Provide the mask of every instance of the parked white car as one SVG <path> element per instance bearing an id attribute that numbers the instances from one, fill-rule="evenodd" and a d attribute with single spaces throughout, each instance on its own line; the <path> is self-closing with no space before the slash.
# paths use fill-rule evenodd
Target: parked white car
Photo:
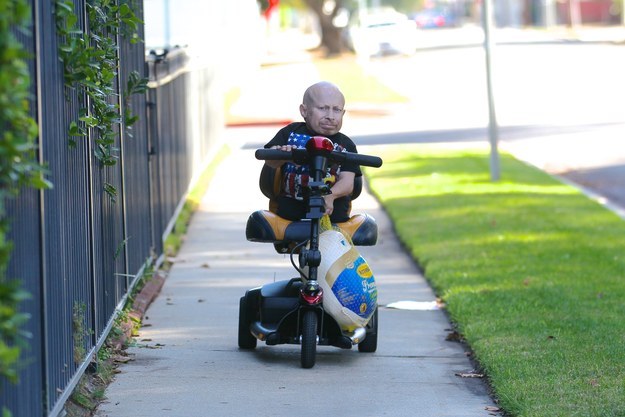
<path id="1" fill-rule="evenodd" d="M 412 54 L 416 51 L 418 31 L 415 22 L 402 13 L 387 9 L 383 11 L 363 13 L 355 21 L 350 30 L 350 36 L 356 53 L 368 56 L 374 56 L 392 54 Z"/>

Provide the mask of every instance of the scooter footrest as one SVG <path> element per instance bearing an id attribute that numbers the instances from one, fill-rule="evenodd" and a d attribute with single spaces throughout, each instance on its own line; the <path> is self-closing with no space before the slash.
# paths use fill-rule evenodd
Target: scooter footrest
<path id="1" fill-rule="evenodd" d="M 281 337 L 279 333 L 278 332 L 275 332 L 268 334 L 265 341 L 266 345 L 270 346 L 277 345 L 281 343 Z"/>
<path id="2" fill-rule="evenodd" d="M 358 327 L 352 332 L 348 332 L 347 335 L 353 345 L 359 344 L 361 342 L 365 339 L 366 335 L 366 329 L 363 327 Z"/>
<path id="3" fill-rule="evenodd" d="M 352 340 L 348 337 L 343 335 L 343 336 L 338 337 L 335 343 L 335 346 L 340 348 L 343 349 L 351 349 L 353 345 Z"/>
<path id="4" fill-rule="evenodd" d="M 273 341 L 275 337 L 274 335 L 277 335 L 276 329 L 274 328 L 264 326 L 261 322 L 256 321 L 251 323 L 250 328 L 251 333 L 258 339 L 262 341 L 272 340 Z M 279 335 L 278 338 L 279 340 Z"/>

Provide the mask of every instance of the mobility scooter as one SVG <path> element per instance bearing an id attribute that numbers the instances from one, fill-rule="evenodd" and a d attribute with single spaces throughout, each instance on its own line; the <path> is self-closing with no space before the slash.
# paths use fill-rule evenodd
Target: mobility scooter
<path id="1" fill-rule="evenodd" d="M 322 220 L 325 210 L 323 196 L 331 191 L 323 180 L 329 163 L 353 162 L 362 166 L 380 167 L 383 161 L 379 157 L 334 150 L 334 145 L 328 138 L 316 136 L 308 140 L 305 149 L 294 149 L 290 152 L 273 149 L 256 149 L 255 157 L 260 160 L 290 160 L 300 165 L 308 164 L 310 178 L 305 190 L 308 197 L 308 211 L 305 219 L 298 221 L 289 221 L 278 216 L 272 210 L 272 200 L 277 197 L 280 181 L 280 169 L 275 170 L 265 165 L 261 172 L 260 189 L 270 200 L 270 210 L 259 210 L 249 216 L 246 228 L 246 236 L 249 241 L 273 243 L 277 253 L 290 253 L 291 263 L 300 276 L 287 280 L 274 282 L 248 290 L 240 300 L 238 336 L 238 344 L 241 349 L 255 349 L 259 339 L 268 345 L 289 344 L 301 345 L 301 366 L 306 369 L 315 366 L 317 345 L 333 346 L 349 350 L 356 344 L 360 352 L 374 352 L 377 348 L 378 315 L 377 306 L 377 291 L 373 283 L 376 298 L 371 306 L 374 310 L 365 325 L 346 328 L 337 321 L 324 305 L 324 292 L 319 281 L 325 277 L 317 277 L 323 255 L 319 247 Z M 347 222 L 336 224 L 353 246 L 374 246 L 377 241 L 377 226 L 373 217 L 366 214 L 354 214 Z M 362 177 L 356 177 L 352 200 L 358 196 L 362 188 Z"/>

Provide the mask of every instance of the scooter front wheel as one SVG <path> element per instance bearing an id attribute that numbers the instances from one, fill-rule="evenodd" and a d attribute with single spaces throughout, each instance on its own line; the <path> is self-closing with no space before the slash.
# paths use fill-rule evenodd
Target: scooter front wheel
<path id="1" fill-rule="evenodd" d="M 317 333 L 317 323 L 318 319 L 316 311 L 311 310 L 304 310 L 302 320 L 301 349 L 301 366 L 304 368 L 311 368 L 315 365 L 316 357 Z"/>

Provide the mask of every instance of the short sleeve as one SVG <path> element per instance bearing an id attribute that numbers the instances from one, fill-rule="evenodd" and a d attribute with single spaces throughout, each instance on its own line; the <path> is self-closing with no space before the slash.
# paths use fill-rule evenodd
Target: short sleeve
<path id="1" fill-rule="evenodd" d="M 353 153 L 357 153 L 357 148 L 353 141 L 346 135 L 342 135 L 340 142 L 340 145 L 347 151 Z M 363 176 L 359 165 L 354 163 L 346 162 L 341 164 L 341 171 L 351 172 L 355 173 L 356 177 Z"/>
<path id="2" fill-rule="evenodd" d="M 264 148 L 270 148 L 276 146 L 286 145 L 291 132 L 293 129 L 293 124 L 289 124 L 279 130 L 273 138 L 268 143 L 264 145 Z"/>

